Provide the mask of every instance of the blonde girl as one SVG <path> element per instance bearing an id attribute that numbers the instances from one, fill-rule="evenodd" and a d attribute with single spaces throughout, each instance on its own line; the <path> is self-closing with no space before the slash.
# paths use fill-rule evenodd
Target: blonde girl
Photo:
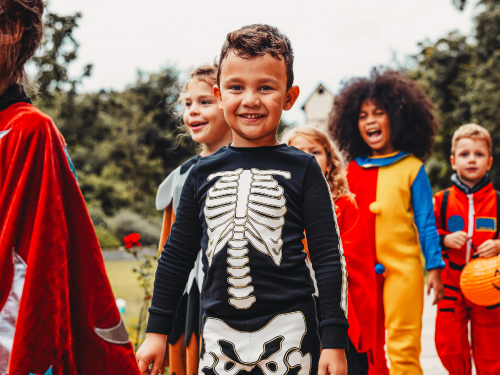
<path id="1" fill-rule="evenodd" d="M 184 183 L 190 170 L 202 156 L 209 156 L 223 146 L 227 146 L 232 140 L 231 131 L 218 104 L 213 92 L 213 87 L 216 82 L 218 64 L 200 66 L 192 72 L 180 99 L 184 109 L 182 116 L 184 125 L 191 138 L 202 146 L 202 152 L 184 163 L 172 172 L 159 187 L 156 200 L 157 210 L 164 210 L 164 217 L 159 249 L 161 251 L 169 235 L 177 213 L 177 208 Z M 199 299 L 203 277 L 199 256 L 189 278 L 194 281 L 188 285 L 182 298 L 172 332 L 168 339 L 168 345 L 164 367 L 169 365 L 171 374 L 182 375 L 198 374 L 199 357 L 199 336 L 200 306 Z"/>
<path id="2" fill-rule="evenodd" d="M 344 159 L 334 142 L 323 131 L 310 126 L 294 127 L 282 137 L 284 142 L 316 157 L 318 163 L 330 187 L 332 198 L 334 202 L 339 230 L 346 259 L 348 274 L 348 311 L 350 350 L 346 353 L 349 375 L 367 374 L 368 368 L 368 361 L 372 359 L 371 349 L 374 345 L 375 327 L 374 312 L 376 308 L 376 301 L 375 278 L 372 255 L 367 239 L 359 218 L 359 211 L 353 195 L 349 191 L 346 177 Z M 307 252 L 307 243 L 305 247 Z"/>

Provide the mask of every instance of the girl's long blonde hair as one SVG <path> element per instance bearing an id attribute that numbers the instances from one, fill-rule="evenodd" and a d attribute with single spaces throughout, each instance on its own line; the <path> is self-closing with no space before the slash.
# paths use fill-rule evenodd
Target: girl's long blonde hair
<path id="1" fill-rule="evenodd" d="M 291 145 L 296 137 L 302 137 L 306 139 L 317 143 L 321 145 L 325 151 L 328 162 L 331 166 L 330 170 L 326 173 L 325 177 L 330 187 L 333 200 L 335 201 L 343 195 L 350 194 L 349 192 L 345 169 L 345 162 L 342 154 L 337 146 L 326 133 L 312 126 L 302 126 L 300 127 L 294 127 L 287 131 L 282 138 L 282 142 Z"/>

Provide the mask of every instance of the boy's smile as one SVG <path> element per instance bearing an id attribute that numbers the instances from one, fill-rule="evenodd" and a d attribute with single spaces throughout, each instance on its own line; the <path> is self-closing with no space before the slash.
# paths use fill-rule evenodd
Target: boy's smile
<path id="1" fill-rule="evenodd" d="M 461 181 L 471 188 L 481 181 L 486 172 L 490 170 L 493 160 L 489 153 L 489 150 L 484 140 L 468 138 L 462 138 L 457 141 L 454 154 L 450 158 L 452 168 L 456 171 Z"/>
<path id="2" fill-rule="evenodd" d="M 270 146 L 278 144 L 276 133 L 283 110 L 289 110 L 293 105 L 299 94 L 299 87 L 293 86 L 287 91 L 287 78 L 285 62 L 283 56 L 280 60 L 268 53 L 262 56 L 247 58 L 241 58 L 231 51 L 221 65 L 220 82 L 220 87 L 214 85 L 214 91 L 220 106 L 223 110 L 226 120 L 233 132 L 233 145 L 237 147 L 251 147 Z"/>

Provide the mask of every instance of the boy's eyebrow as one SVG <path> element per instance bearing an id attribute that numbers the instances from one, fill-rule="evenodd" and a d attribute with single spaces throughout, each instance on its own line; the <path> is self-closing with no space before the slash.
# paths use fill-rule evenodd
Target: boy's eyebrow
<path id="1" fill-rule="evenodd" d="M 273 83 L 277 84 L 279 83 L 276 79 L 269 77 L 270 78 L 265 78 L 261 80 L 260 79 L 260 83 Z"/>
<path id="2" fill-rule="evenodd" d="M 241 83 L 242 81 L 243 80 L 237 77 L 231 77 L 226 80 L 224 80 L 225 85 L 226 84 Z"/>
<path id="3" fill-rule="evenodd" d="M 242 83 L 244 80 L 240 78 L 236 77 L 231 77 L 224 81 L 224 84 L 228 85 L 236 83 Z M 257 81 L 261 84 L 266 83 L 272 83 L 276 84 L 280 83 L 275 79 L 271 77 L 267 77 L 265 78 L 260 79 Z"/>

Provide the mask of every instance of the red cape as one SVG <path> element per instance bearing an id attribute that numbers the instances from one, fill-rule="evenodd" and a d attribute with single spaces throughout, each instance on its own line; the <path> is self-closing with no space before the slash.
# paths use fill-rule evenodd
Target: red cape
<path id="1" fill-rule="evenodd" d="M 131 344 L 126 337 L 105 270 L 100 247 L 79 188 L 69 166 L 64 149 L 65 141 L 50 118 L 28 103 L 16 103 L 0 112 L 0 311 L 2 311 L 10 293 L 14 277 L 13 250 L 19 255 L 27 265 L 23 292 L 19 307 L 9 368 L 9 375 L 46 374 L 51 367 L 53 375 L 93 374 L 139 374 Z M 110 332 L 98 330 L 118 327 Z"/>

